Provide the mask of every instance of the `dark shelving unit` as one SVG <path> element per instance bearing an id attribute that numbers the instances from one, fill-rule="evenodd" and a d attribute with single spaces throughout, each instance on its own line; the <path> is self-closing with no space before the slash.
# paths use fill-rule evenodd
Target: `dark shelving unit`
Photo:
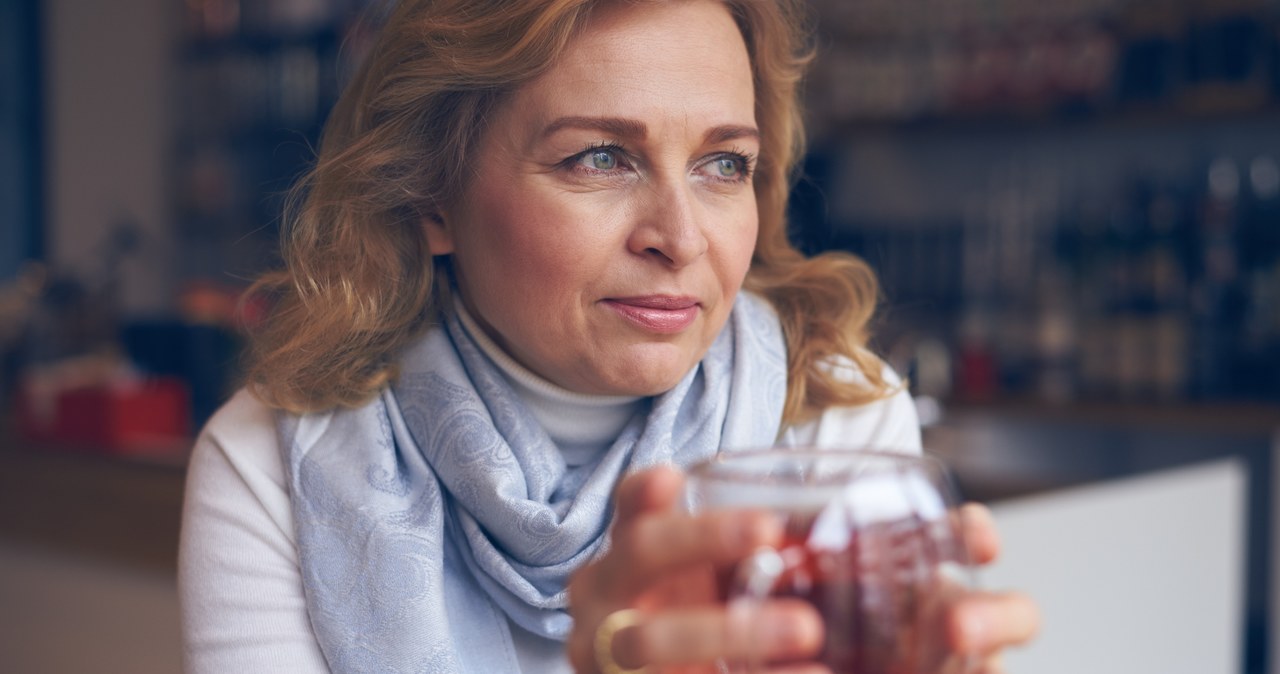
<path id="1" fill-rule="evenodd" d="M 808 199 L 794 230 L 806 249 L 843 248 L 860 254 L 876 268 L 886 291 L 877 347 L 910 374 L 941 351 L 954 378 L 929 392 L 971 401 L 1025 399 L 1055 404 L 1086 400 L 1139 403 L 1280 403 L 1280 196 L 1280 3 L 1270 0 L 1074 0 L 1057 4 L 1021 0 L 961 0 L 941 6 L 922 0 L 814 0 L 820 32 L 816 70 L 806 90 L 815 137 L 809 163 L 821 169 L 797 191 Z"/>

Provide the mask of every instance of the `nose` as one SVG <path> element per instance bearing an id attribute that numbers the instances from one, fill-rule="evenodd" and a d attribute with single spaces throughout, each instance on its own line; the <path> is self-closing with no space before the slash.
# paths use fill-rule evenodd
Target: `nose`
<path id="1" fill-rule="evenodd" d="M 681 268 L 699 259 L 708 250 L 708 243 L 701 219 L 705 217 L 690 190 L 690 186 L 684 184 L 654 185 L 639 207 L 636 224 L 628 240 L 628 246 L 633 253 L 655 259 L 672 268 Z"/>

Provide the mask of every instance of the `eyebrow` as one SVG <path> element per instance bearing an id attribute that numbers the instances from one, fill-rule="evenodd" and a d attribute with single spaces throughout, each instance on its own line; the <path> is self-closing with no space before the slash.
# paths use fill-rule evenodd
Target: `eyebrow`
<path id="1" fill-rule="evenodd" d="M 571 128 L 601 131 L 616 136 L 628 138 L 643 138 L 647 136 L 647 126 L 642 122 L 630 119 L 613 117 L 597 117 L 567 116 L 556 119 L 544 129 L 543 136 L 548 137 L 564 129 Z"/>
<path id="2" fill-rule="evenodd" d="M 742 138 L 751 138 L 756 140 L 760 140 L 760 132 L 755 128 L 750 126 L 734 125 L 725 125 L 712 128 L 706 135 L 705 142 L 712 145 Z"/>
<path id="3" fill-rule="evenodd" d="M 626 118 L 610 117 L 565 116 L 556 119 L 545 128 L 542 135 L 548 137 L 564 129 L 581 129 L 601 131 L 618 137 L 644 139 L 647 135 L 647 126 L 641 121 Z M 760 139 L 760 132 L 755 127 L 742 125 L 722 125 L 710 129 L 706 134 L 704 142 L 712 145 L 742 138 Z"/>

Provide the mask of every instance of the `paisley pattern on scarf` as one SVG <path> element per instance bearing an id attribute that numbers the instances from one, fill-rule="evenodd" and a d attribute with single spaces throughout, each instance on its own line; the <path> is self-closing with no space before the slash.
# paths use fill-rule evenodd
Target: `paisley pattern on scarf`
<path id="1" fill-rule="evenodd" d="M 728 322 L 703 359 L 674 389 L 653 399 L 598 460 L 572 469 L 503 377 L 452 315 L 405 353 L 398 381 L 363 407 L 299 416 L 281 414 L 278 424 L 294 516 L 308 612 L 323 653 L 334 672 L 518 672 L 509 623 L 547 639 L 566 640 L 571 627 L 565 587 L 572 572 L 605 549 L 613 488 L 626 472 L 665 463 L 686 467 L 723 449 L 771 444 L 778 435 L 786 387 L 786 352 L 777 316 L 763 299 L 741 292 Z"/>

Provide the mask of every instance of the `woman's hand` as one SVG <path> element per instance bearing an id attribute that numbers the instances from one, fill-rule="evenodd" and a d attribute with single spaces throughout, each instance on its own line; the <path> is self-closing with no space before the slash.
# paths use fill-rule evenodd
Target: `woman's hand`
<path id="1" fill-rule="evenodd" d="M 1019 592 L 984 592 L 976 591 L 967 593 L 951 608 L 949 618 L 949 644 L 957 654 L 976 657 L 981 664 L 978 671 L 982 674 L 998 674 L 1004 671 L 999 661 L 1003 649 L 1028 642 L 1039 629 L 1039 612 L 1032 599 Z M 965 539 L 972 561 L 979 565 L 989 564 L 997 558 L 1000 550 L 999 538 L 990 511 L 983 505 L 970 503 L 961 508 L 961 518 Z"/>
<path id="2" fill-rule="evenodd" d="M 597 630 L 606 617 L 619 610 L 636 608 L 641 615 L 634 625 L 618 629 L 612 637 L 612 660 L 624 668 L 648 667 L 651 672 L 714 672 L 716 658 L 795 662 L 818 655 L 824 637 L 820 616 L 806 603 L 796 600 L 775 600 L 761 604 L 752 616 L 729 615 L 717 587 L 717 576 L 732 569 L 759 546 L 779 544 L 782 534 L 779 522 L 765 513 L 741 511 L 690 516 L 680 508 L 684 477 L 673 468 L 657 468 L 627 477 L 618 488 L 612 547 L 606 555 L 581 569 L 570 582 L 570 609 L 575 625 L 567 645 L 570 661 L 579 673 L 600 672 L 594 649 Z M 1004 648 L 1028 641 L 1038 629 L 1039 618 L 1034 603 L 1020 593 L 968 592 L 956 601 L 948 612 L 948 640 L 957 662 L 973 657 L 984 674 L 1001 673 L 1000 654 Z M 962 509 L 961 516 L 972 559 L 977 564 L 990 563 L 999 553 L 999 540 L 988 509 L 972 503 Z"/>
<path id="3" fill-rule="evenodd" d="M 821 620 L 813 608 L 797 599 L 766 602 L 749 618 L 736 614 L 731 619 L 717 589 L 717 572 L 729 570 L 761 545 L 777 545 L 783 536 L 779 522 L 765 513 L 738 511 L 692 516 L 682 511 L 683 475 L 673 468 L 657 468 L 627 477 L 618 488 L 611 550 L 604 556 L 580 570 L 568 585 L 574 628 L 567 645 L 571 663 L 579 673 L 600 672 L 594 650 L 596 631 L 607 616 L 622 609 L 637 608 L 643 617 L 633 626 L 617 630 L 612 640 L 613 661 L 623 668 L 649 667 L 652 672 L 715 672 L 715 659 L 757 657 L 766 660 L 795 660 L 817 655 L 823 639 Z"/>

